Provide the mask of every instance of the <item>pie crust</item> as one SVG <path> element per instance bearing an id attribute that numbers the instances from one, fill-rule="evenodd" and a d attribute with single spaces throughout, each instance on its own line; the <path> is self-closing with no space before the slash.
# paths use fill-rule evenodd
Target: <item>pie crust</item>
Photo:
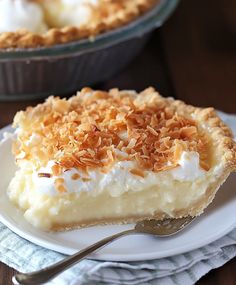
<path id="1" fill-rule="evenodd" d="M 109 3 L 100 4 L 104 6 L 106 10 L 107 17 L 101 16 L 104 14 L 101 10 L 101 15 L 97 15 L 99 20 L 90 24 L 83 25 L 79 27 L 75 26 L 68 26 L 61 28 L 57 28 L 51 27 L 45 34 L 39 34 L 27 31 L 22 29 L 15 32 L 8 32 L 0 33 L 0 49 L 23 48 L 34 48 L 43 46 L 48 47 L 53 45 L 66 43 L 82 39 L 89 38 L 92 40 L 97 35 L 117 28 L 127 24 L 152 8 L 160 2 L 160 0 L 139 0 L 135 1 L 131 0 L 101 0 Z M 48 0 L 31 0 L 39 3 L 41 5 Z"/>

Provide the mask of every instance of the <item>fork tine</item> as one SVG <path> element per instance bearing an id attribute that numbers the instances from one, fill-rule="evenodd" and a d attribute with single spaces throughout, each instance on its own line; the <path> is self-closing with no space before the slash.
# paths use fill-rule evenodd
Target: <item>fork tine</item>
<path id="1" fill-rule="evenodd" d="M 176 219 L 174 218 L 169 218 L 162 220 L 153 220 L 155 219 L 149 220 L 145 220 L 137 223 L 135 227 L 135 229 L 139 232 L 143 233 L 147 233 L 159 236 L 169 236 L 175 234 L 183 229 L 195 219 L 195 217 L 188 216 L 186 217 Z"/>

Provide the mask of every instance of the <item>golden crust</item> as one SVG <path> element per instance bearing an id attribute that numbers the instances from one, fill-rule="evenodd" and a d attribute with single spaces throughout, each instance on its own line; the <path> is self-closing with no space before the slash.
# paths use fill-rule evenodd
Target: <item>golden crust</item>
<path id="1" fill-rule="evenodd" d="M 23 48 L 49 47 L 57 44 L 61 44 L 79 40 L 87 38 L 92 38 L 97 35 L 117 28 L 127 24 L 135 19 L 150 9 L 156 4 L 158 4 L 159 0 L 147 0 L 129 1 L 128 5 L 124 4 L 122 5 L 120 3 L 126 3 L 127 0 L 119 0 L 118 8 L 119 6 L 123 7 L 112 12 L 114 13 L 107 18 L 100 16 L 100 20 L 95 23 L 91 25 L 87 24 L 80 27 L 74 26 L 69 26 L 61 28 L 57 28 L 51 27 L 46 33 L 42 34 L 33 33 L 26 30 L 19 30 L 15 32 L 8 32 L 0 33 L 0 49 Z M 39 3 L 45 0 L 34 0 Z M 112 1 L 115 3 L 111 5 L 116 5 L 116 1 Z"/>

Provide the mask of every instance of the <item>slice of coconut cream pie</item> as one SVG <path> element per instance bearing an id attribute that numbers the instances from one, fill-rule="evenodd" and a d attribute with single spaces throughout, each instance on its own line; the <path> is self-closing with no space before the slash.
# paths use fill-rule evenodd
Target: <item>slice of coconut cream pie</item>
<path id="1" fill-rule="evenodd" d="M 138 94 L 133 91 L 121 91 L 114 89 L 108 92 L 96 91 L 85 88 L 69 100 L 50 97 L 45 103 L 18 113 L 14 120 L 17 137 L 13 149 L 19 169 L 12 180 L 8 189 L 8 194 L 11 201 L 24 211 L 24 216 L 33 226 L 48 230 L 65 230 L 98 224 L 127 223 L 144 219 L 172 217 L 177 218 L 188 215 L 195 216 L 201 214 L 213 199 L 218 189 L 232 171 L 236 170 L 236 148 L 230 131 L 217 116 L 212 108 L 202 109 L 193 107 L 169 98 L 162 98 L 152 87 Z"/>

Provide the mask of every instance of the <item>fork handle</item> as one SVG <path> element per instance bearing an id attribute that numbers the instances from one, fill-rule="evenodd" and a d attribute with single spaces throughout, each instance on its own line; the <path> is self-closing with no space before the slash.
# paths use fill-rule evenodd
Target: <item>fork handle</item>
<path id="1" fill-rule="evenodd" d="M 136 229 L 130 229 L 132 230 L 127 230 L 113 235 L 109 237 L 105 238 L 73 255 L 66 258 L 56 263 L 41 270 L 30 273 L 20 273 L 15 275 L 12 280 L 14 285 L 30 285 L 35 284 L 33 285 L 43 284 L 49 281 L 70 267 L 83 259 L 93 252 L 117 239 L 127 235 L 137 233 Z"/>

